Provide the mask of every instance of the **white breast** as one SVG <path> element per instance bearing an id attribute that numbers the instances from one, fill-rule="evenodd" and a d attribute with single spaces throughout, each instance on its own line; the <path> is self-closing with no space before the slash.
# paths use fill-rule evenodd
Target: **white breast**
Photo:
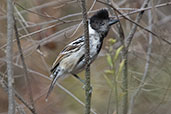
<path id="1" fill-rule="evenodd" d="M 97 44 L 98 46 L 101 42 L 100 41 L 100 37 L 98 33 L 89 25 L 89 32 L 90 46 L 90 59 L 91 57 L 93 61 L 96 57 L 97 55 Z"/>
<path id="2" fill-rule="evenodd" d="M 89 27 L 89 34 L 96 34 L 96 32 L 90 25 L 90 23 L 88 27 Z"/>

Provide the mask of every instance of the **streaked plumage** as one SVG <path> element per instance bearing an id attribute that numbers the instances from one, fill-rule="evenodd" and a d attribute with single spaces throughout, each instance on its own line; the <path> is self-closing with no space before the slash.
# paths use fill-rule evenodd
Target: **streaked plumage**
<path id="1" fill-rule="evenodd" d="M 84 70 L 85 66 L 85 47 L 84 40 L 85 40 L 84 36 L 81 36 L 67 45 L 65 47 L 58 56 L 53 65 L 52 64 L 51 74 L 52 72 L 51 77 L 53 77 L 53 79 L 48 92 L 47 97 L 48 97 L 55 84 L 58 79 L 59 78 L 68 74 L 76 74 Z M 89 64 L 91 64 L 95 59 L 99 53 L 101 49 L 103 42 L 103 40 L 106 36 L 108 32 L 111 25 L 116 23 L 119 21 L 114 19 L 109 18 L 108 13 L 109 12 L 105 9 L 101 9 L 103 10 L 100 10 L 91 17 L 89 21 L 89 28 L 90 54 L 90 59 Z"/>

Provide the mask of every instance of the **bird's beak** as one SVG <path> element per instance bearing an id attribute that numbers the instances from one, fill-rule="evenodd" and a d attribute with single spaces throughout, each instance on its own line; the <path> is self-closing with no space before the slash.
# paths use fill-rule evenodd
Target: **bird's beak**
<path id="1" fill-rule="evenodd" d="M 110 19 L 108 25 L 109 23 L 109 27 L 110 26 L 120 21 L 117 19 Z"/>

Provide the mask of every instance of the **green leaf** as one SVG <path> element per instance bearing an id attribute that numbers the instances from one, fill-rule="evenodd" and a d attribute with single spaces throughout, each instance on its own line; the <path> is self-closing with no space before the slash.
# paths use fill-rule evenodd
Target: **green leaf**
<path id="1" fill-rule="evenodd" d="M 105 75 L 104 76 L 104 77 L 106 80 L 108 84 L 112 89 L 113 87 L 113 85 L 111 80 Z"/>
<path id="2" fill-rule="evenodd" d="M 127 93 L 125 92 L 121 92 L 119 95 L 119 99 L 120 99 Z"/>
<path id="3" fill-rule="evenodd" d="M 111 68 L 112 67 L 113 67 L 112 59 L 111 55 L 107 54 L 107 61 Z"/>
<path id="4" fill-rule="evenodd" d="M 118 57 L 120 53 L 120 52 L 123 48 L 123 46 L 120 46 L 117 50 L 114 57 L 114 60 L 115 62 Z"/>
<path id="5" fill-rule="evenodd" d="M 116 80 L 118 80 L 119 77 L 123 69 L 123 68 L 125 61 L 126 60 L 122 60 L 119 66 L 119 68 L 118 72 L 116 76 Z"/>
<path id="6" fill-rule="evenodd" d="M 114 44 L 116 41 L 116 39 L 111 38 L 107 41 L 109 41 L 109 43 Z"/>
<path id="7" fill-rule="evenodd" d="M 118 73 L 120 74 L 123 68 L 125 61 L 124 59 L 123 59 L 119 66 L 119 72 Z"/>
<path id="8" fill-rule="evenodd" d="M 105 70 L 105 73 L 108 74 L 112 74 L 113 75 L 115 71 L 113 70 Z"/>

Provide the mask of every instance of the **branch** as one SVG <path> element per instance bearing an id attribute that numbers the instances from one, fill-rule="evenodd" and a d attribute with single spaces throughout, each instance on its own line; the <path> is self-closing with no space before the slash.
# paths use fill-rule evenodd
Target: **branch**
<path id="1" fill-rule="evenodd" d="M 166 40 L 167 39 L 165 39 L 161 37 L 160 37 L 146 28 L 136 22 L 135 22 L 132 20 L 123 15 L 121 12 L 111 5 L 102 1 L 98 0 L 97 1 L 97 2 L 104 4 L 111 7 L 111 8 L 121 15 L 122 17 L 131 22 L 142 29 L 150 33 L 154 36 L 156 36 L 153 38 L 157 38 L 160 39 L 166 43 L 170 45 L 171 45 L 171 42 Z M 144 12 L 144 10 L 142 11 L 139 13 Z M 127 44 L 128 44 L 128 43 L 127 42 Z"/>
<path id="2" fill-rule="evenodd" d="M 64 20 L 60 20 L 60 19 L 55 17 L 46 15 L 32 11 L 25 8 L 21 5 L 19 3 L 15 2 L 16 5 L 25 10 L 33 14 L 39 15 L 39 16 L 47 18 L 56 19 L 59 21 L 66 23 L 65 22 Z"/>
<path id="3" fill-rule="evenodd" d="M 57 82 L 56 84 L 59 88 L 65 92 L 80 104 L 84 106 L 86 105 L 78 98 L 72 93 L 64 87 L 59 83 Z M 28 69 L 28 72 L 32 73 L 46 79 L 51 80 L 53 80 L 51 78 L 41 73 L 31 69 Z M 13 63 L 13 64 L 19 68 L 23 68 L 23 66 Z M 91 108 L 91 113 L 96 114 L 98 114 L 92 109 Z M 6 61 L 5 60 L 5 62 L 6 62 Z"/>
<path id="4" fill-rule="evenodd" d="M 117 26 L 119 33 L 119 37 L 118 39 L 121 44 L 123 47 L 122 51 L 121 49 L 121 55 L 122 59 L 121 61 L 125 60 L 123 69 L 122 82 L 122 91 L 124 94 L 122 98 L 121 114 L 125 114 L 127 113 L 128 105 L 128 90 L 127 92 L 128 88 L 128 72 L 127 68 L 128 70 L 127 66 L 128 68 L 127 61 L 127 49 L 125 47 L 124 41 L 125 37 L 123 29 L 117 13 L 114 9 L 114 12 L 118 20 L 119 20 L 119 24 L 117 24 Z M 119 114 L 119 111 L 117 107 L 118 107 L 118 99 L 116 99 L 116 114 Z M 108 3 L 112 1 L 107 0 Z M 111 8 L 110 6 L 109 9 Z M 111 10 L 110 11 L 111 13 Z"/>
<path id="5" fill-rule="evenodd" d="M 23 103 L 32 113 L 34 112 L 32 107 L 21 97 L 17 91 L 16 92 L 14 88 L 13 88 L 15 95 L 15 97 Z M 4 79 L 2 78 L 3 76 L 0 72 L 0 83 L 3 89 L 7 92 L 8 92 L 8 86 Z"/>
<path id="6" fill-rule="evenodd" d="M 46 3 L 40 4 L 41 5 L 35 6 L 28 9 L 29 10 L 33 11 L 33 10 L 39 10 L 43 8 L 47 8 L 47 7 L 53 7 L 53 6 L 57 6 L 59 8 L 59 6 L 61 6 L 63 4 L 63 6 L 69 4 L 69 3 L 77 2 L 77 0 L 68 0 L 68 2 L 66 3 L 66 0 L 64 0 L 62 1 L 63 3 L 59 2 L 59 1 L 50 1 Z M 20 11 L 21 14 L 28 12 L 26 10 L 22 10 Z M 0 21 L 1 19 L 4 19 L 7 17 L 6 15 L 5 16 L 2 16 L 0 17 Z M 16 14 L 14 13 L 14 14 Z M 60 0 L 61 1 L 61 0 Z M 56 8 L 55 9 L 56 9 Z"/>
<path id="7" fill-rule="evenodd" d="M 27 27 L 25 28 L 31 28 L 36 26 L 40 26 L 45 24 L 57 23 L 58 24 L 53 25 L 48 27 L 47 28 L 48 29 L 52 27 L 56 27 L 55 26 L 63 24 L 77 22 L 81 21 L 80 19 L 72 20 L 69 21 L 65 20 L 59 23 L 56 22 L 59 22 L 57 21 L 61 20 L 72 17 L 77 16 L 78 16 L 82 13 L 76 13 L 74 14 L 68 15 L 60 18 L 58 19 L 48 21 L 34 24 L 35 25 L 30 25 Z M 153 8 L 151 7 L 146 7 L 148 8 L 133 9 L 131 9 L 136 11 L 134 11 L 120 15 L 119 16 L 119 17 L 123 17 L 126 18 L 125 16 L 134 14 L 139 12 L 149 10 Z M 26 37 L 40 32 L 46 30 L 46 28 L 44 28 L 41 30 L 39 30 L 32 33 L 21 36 L 21 38 L 25 38 Z M 158 8 L 166 6 L 171 5 L 171 2 L 167 2 L 167 3 L 160 4 L 155 6 L 155 8 Z M 144 31 L 148 30 L 148 29 L 141 26 L 141 25 L 138 25 L 142 27 L 142 29 L 146 30 Z M 3 48 L 6 47 L 7 44 L 6 44 L 2 46 L 0 48 L 1 49 Z M 117 10 L 124 10 L 124 8 L 117 8 Z M 94 10 L 90 12 L 88 13 L 92 13 L 96 11 L 97 10 Z M 169 44 L 170 42 L 166 40 L 164 39 L 162 39 L 166 41 L 163 42 L 167 42 Z M 106 5 L 108 4 L 103 2 L 101 2 Z M 15 39 L 14 38 L 13 42 L 17 41 Z M 28 9 L 23 9 L 26 10 L 30 10 Z M 108 3 L 109 7 L 112 7 L 109 5 Z M 136 24 L 138 24 L 137 22 Z"/>
<path id="8" fill-rule="evenodd" d="M 166 2 L 166 3 L 159 4 L 153 7 L 146 7 L 146 8 L 135 9 L 135 8 L 133 9 L 132 10 L 136 10 L 128 13 L 123 14 L 124 16 L 131 15 L 136 13 L 139 13 L 139 12 L 146 11 L 146 10 L 151 10 L 152 8 L 161 8 L 162 7 L 168 6 L 171 5 L 171 2 Z M 122 15 L 118 17 L 123 17 Z M 119 9 L 118 7 L 117 9 Z M 130 9 L 131 10 L 131 9 Z"/>
<path id="9" fill-rule="evenodd" d="M 6 50 L 7 64 L 7 68 L 8 84 L 8 114 L 15 114 L 15 109 L 14 94 L 15 96 L 13 89 L 13 85 L 14 81 L 13 76 L 12 58 L 13 54 L 13 39 L 12 41 L 13 37 L 13 31 L 14 27 L 13 26 L 14 22 L 13 17 L 14 10 L 13 8 L 13 4 L 12 0 L 7 0 L 7 18 L 8 16 L 7 21 L 7 45 Z"/>
<path id="10" fill-rule="evenodd" d="M 133 38 L 137 28 L 137 26 L 138 25 L 134 24 L 131 30 L 131 31 L 126 39 L 126 47 L 128 48 Z M 144 11 L 141 11 L 136 17 L 135 23 L 139 23 L 143 15 Z M 146 0 L 146 2 L 145 0 L 141 8 L 143 8 L 147 7 L 150 0 Z M 150 31 L 149 33 L 153 34 L 154 33 Z M 148 31 L 149 31 L 149 30 L 148 29 Z M 154 34 L 154 36 L 155 36 L 155 35 Z"/>
<path id="11" fill-rule="evenodd" d="M 70 38 L 74 36 L 79 29 L 81 25 L 83 22 L 82 20 L 76 29 L 70 37 Z M 87 13 L 91 11 L 94 7 L 96 3 L 96 0 L 94 0 L 94 1 Z"/>
<path id="12" fill-rule="evenodd" d="M 85 0 L 81 0 L 82 11 L 83 19 L 84 29 L 85 45 L 85 53 L 86 67 L 85 78 L 86 78 L 85 93 L 86 97 L 85 110 L 85 114 L 90 114 L 91 104 L 91 95 L 92 93 L 90 83 L 90 72 L 89 57 L 90 59 L 89 52 L 89 34 L 88 23 L 87 16 L 86 5 Z"/>
<path id="13" fill-rule="evenodd" d="M 4 91 L 8 93 L 8 85 L 3 78 L 3 75 L 0 71 L 0 83 L 1 87 L 5 90 Z M 21 107 L 20 106 L 16 101 L 15 99 L 14 102 L 16 106 L 16 108 L 20 114 L 26 114 L 23 108 Z M 15 95 L 16 97 L 16 92 Z M 15 93 L 15 90 L 14 91 Z"/>
<path id="14" fill-rule="evenodd" d="M 23 107 L 15 101 L 16 107 L 17 112 L 20 114 L 26 114 L 26 113 Z"/>
<path id="15" fill-rule="evenodd" d="M 19 36 L 18 32 L 15 17 L 14 20 L 14 27 L 16 38 L 19 51 L 22 63 L 23 66 L 25 79 L 26 85 L 28 88 L 27 88 L 29 92 L 29 95 L 32 107 L 33 107 L 33 114 L 36 114 L 36 110 L 35 110 L 33 98 L 32 93 L 31 82 L 29 76 L 28 77 L 27 67 L 25 63 L 23 54 L 20 42 L 19 37 Z"/>
<path id="16" fill-rule="evenodd" d="M 130 33 L 129 34 L 126 39 L 126 44 L 125 42 L 126 46 L 127 51 L 128 51 L 129 47 L 130 44 L 136 31 L 137 27 L 137 26 L 138 25 L 134 24 L 132 28 Z M 138 23 L 139 23 L 139 22 L 141 19 L 143 15 L 144 11 L 143 11 L 139 13 L 136 17 L 135 23 Z M 149 0 L 145 0 L 142 6 L 140 7 L 142 8 L 146 8 L 147 7 L 149 2 L 151 1 Z M 128 61 L 128 53 L 127 56 L 126 60 Z M 148 33 L 153 33 L 151 31 Z M 127 111 L 125 114 L 128 113 Z M 150 51 L 150 53 L 151 53 L 151 52 Z M 128 108 L 128 107 L 127 106 L 127 108 Z M 130 110 L 129 109 L 129 111 L 130 111 Z M 131 114 L 131 113 L 130 112 L 130 114 Z"/>
<path id="17" fill-rule="evenodd" d="M 152 34 L 149 33 L 149 39 L 147 53 L 146 59 L 145 70 L 139 85 L 138 87 L 134 92 L 131 97 L 130 101 L 130 105 L 129 109 L 128 114 L 132 114 L 132 113 L 134 106 L 135 101 L 137 96 L 140 92 L 141 90 L 144 86 L 145 80 L 147 76 L 149 71 L 150 59 L 151 52 L 152 48 Z M 152 25 L 152 19 L 153 21 L 152 14 L 152 13 L 149 9 L 148 14 L 149 21 L 148 24 L 151 25 Z M 152 26 L 149 27 L 150 31 L 152 31 Z"/>

